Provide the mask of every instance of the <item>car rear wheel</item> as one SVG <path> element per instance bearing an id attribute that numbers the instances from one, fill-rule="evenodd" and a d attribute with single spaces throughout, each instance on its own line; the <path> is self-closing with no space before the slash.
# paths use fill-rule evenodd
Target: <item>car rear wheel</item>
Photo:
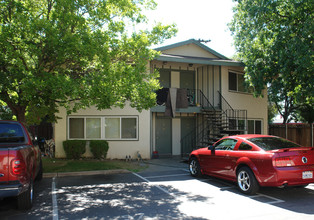
<path id="1" fill-rule="evenodd" d="M 27 210 L 32 208 L 33 202 L 33 181 L 31 180 L 29 184 L 29 186 L 27 190 L 19 195 L 17 198 L 17 205 L 19 210 Z"/>
<path id="2" fill-rule="evenodd" d="M 259 185 L 253 173 L 250 168 L 246 167 L 241 167 L 237 173 L 237 178 L 238 186 L 241 192 L 247 194 L 256 194 L 256 193 L 259 189 Z"/>
<path id="3" fill-rule="evenodd" d="M 193 159 L 192 157 L 189 163 L 189 168 L 190 174 L 194 177 L 200 177 L 202 176 L 201 171 L 200 165 L 197 159 L 198 158 L 193 157 Z"/>

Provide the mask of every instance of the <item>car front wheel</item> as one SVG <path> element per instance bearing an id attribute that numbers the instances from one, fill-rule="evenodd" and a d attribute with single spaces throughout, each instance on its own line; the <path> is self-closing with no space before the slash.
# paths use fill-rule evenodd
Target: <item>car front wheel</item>
<path id="1" fill-rule="evenodd" d="M 193 159 L 192 157 L 189 163 L 189 168 L 190 174 L 194 177 L 201 177 L 202 173 L 201 175 L 201 170 L 200 165 L 197 159 L 198 158 L 193 157 Z"/>
<path id="2" fill-rule="evenodd" d="M 241 192 L 247 194 L 256 194 L 259 189 L 259 185 L 253 173 L 250 168 L 246 167 L 241 167 L 237 173 L 237 180 L 238 186 Z"/>

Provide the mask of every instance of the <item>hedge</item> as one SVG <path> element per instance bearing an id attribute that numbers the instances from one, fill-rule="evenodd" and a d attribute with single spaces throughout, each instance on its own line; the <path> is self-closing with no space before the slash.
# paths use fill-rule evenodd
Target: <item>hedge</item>
<path id="1" fill-rule="evenodd" d="M 68 159 L 80 159 L 83 153 L 84 154 L 86 150 L 86 141 L 84 140 L 67 140 L 63 142 L 63 147 L 65 151 L 66 155 Z"/>
<path id="2" fill-rule="evenodd" d="M 109 148 L 108 142 L 104 140 L 91 140 L 90 143 L 90 149 L 93 154 L 95 158 L 99 159 L 103 157 L 106 158 L 107 153 Z"/>

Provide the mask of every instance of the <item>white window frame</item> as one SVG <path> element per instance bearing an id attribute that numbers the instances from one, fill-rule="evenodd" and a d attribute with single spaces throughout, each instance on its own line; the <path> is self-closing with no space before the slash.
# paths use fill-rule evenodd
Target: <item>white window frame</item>
<path id="1" fill-rule="evenodd" d="M 99 140 L 118 141 L 138 141 L 139 139 L 139 117 L 137 116 L 68 116 L 67 121 L 67 139 L 70 140 Z M 88 118 L 100 118 L 101 120 L 101 137 L 99 138 L 86 138 L 86 119 L 90 119 Z M 120 131 L 119 138 L 105 138 L 105 119 L 108 118 L 119 118 L 120 120 Z M 73 118 L 83 118 L 84 120 L 84 137 L 82 138 L 70 138 L 70 119 Z M 122 118 L 127 118 L 136 119 L 136 137 L 134 138 L 122 138 Z"/>
<path id="2" fill-rule="evenodd" d="M 251 94 L 254 92 L 250 92 L 249 89 L 249 88 L 246 89 L 249 91 L 239 91 L 239 86 L 238 82 L 239 82 L 238 76 L 241 75 L 244 77 L 244 73 L 236 72 L 238 71 L 229 70 L 228 73 L 228 88 L 229 92 L 234 92 L 247 94 Z M 236 90 L 231 90 L 230 87 L 229 74 L 231 73 L 236 74 Z M 244 80 L 245 82 L 245 79 Z"/>
<path id="3" fill-rule="evenodd" d="M 256 121 L 260 121 L 261 123 L 261 129 L 260 127 L 261 131 L 261 134 L 265 133 L 263 131 L 263 120 L 261 119 L 247 119 L 247 123 L 246 124 L 247 128 L 247 132 L 248 134 L 249 124 L 248 126 L 249 121 L 254 121 L 254 131 L 253 134 L 256 134 L 256 122 L 255 124 Z"/>
<path id="4" fill-rule="evenodd" d="M 230 119 L 235 121 L 236 122 L 236 126 L 239 130 L 239 121 L 243 121 L 244 123 L 243 131 L 244 129 L 244 131 L 247 130 L 247 120 L 243 119 L 238 119 L 230 118 L 229 121 Z"/>

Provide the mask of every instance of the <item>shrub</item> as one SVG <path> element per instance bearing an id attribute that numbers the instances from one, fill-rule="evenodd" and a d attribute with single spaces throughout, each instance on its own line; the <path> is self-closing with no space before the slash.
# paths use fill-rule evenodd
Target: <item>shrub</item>
<path id="1" fill-rule="evenodd" d="M 103 155 L 105 159 L 109 148 L 108 142 L 104 140 L 91 140 L 90 143 L 90 149 L 93 154 L 95 158 L 100 159 Z"/>
<path id="2" fill-rule="evenodd" d="M 86 141 L 82 140 L 67 140 L 63 142 L 63 146 L 66 153 L 66 155 L 68 159 L 80 159 L 81 155 L 85 153 L 86 149 Z"/>

